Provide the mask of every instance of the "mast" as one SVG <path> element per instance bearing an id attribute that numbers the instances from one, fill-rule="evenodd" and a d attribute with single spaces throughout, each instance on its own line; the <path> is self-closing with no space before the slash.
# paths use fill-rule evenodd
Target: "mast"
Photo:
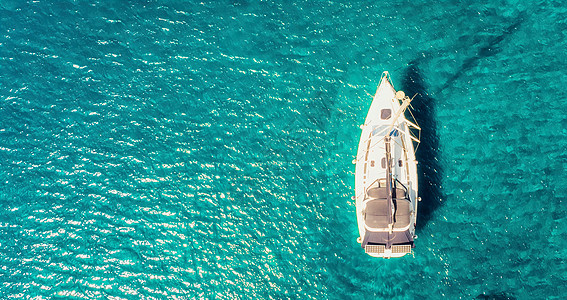
<path id="1" fill-rule="evenodd" d="M 385 137 L 386 162 L 386 187 L 387 191 L 388 211 L 388 218 L 389 226 L 388 224 L 389 233 L 391 234 L 393 230 L 394 216 L 394 206 L 392 194 L 392 181 L 391 158 L 391 136 L 389 135 Z"/>

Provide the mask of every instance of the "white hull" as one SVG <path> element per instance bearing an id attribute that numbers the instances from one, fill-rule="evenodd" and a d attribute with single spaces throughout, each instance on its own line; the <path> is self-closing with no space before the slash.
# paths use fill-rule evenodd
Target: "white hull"
<path id="1" fill-rule="evenodd" d="M 404 110 L 410 100 L 406 96 L 407 104 L 405 105 L 396 98 L 396 92 L 389 79 L 388 73 L 384 72 L 381 81 L 367 115 L 365 122 L 361 127 L 362 131 L 356 159 L 355 185 L 356 211 L 361 245 L 369 255 L 377 257 L 400 257 L 412 252 L 417 213 L 418 191 L 417 164 L 415 156 L 410 126 L 419 129 L 415 124 L 405 118 Z M 386 153 L 387 142 L 390 150 Z M 387 166 L 389 159 L 390 167 Z M 388 190 L 390 194 L 388 199 Z"/>

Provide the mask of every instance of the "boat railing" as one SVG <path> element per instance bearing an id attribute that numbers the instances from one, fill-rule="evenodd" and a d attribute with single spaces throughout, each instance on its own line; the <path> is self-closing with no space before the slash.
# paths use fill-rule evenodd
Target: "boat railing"
<path id="1" fill-rule="evenodd" d="M 365 139 L 362 143 L 365 143 L 373 137 L 376 136 L 380 136 L 380 138 L 376 139 L 370 146 L 363 150 L 359 156 L 357 156 L 356 161 L 360 161 L 366 154 L 370 149 L 375 147 L 378 143 L 382 142 L 387 135 L 385 133 L 389 130 L 395 129 L 390 127 L 385 127 L 385 128 Z M 411 140 L 416 143 L 416 147 L 414 147 L 414 154 L 420 142 L 421 132 L 421 128 L 417 125 L 410 121 L 404 118 L 401 123 L 407 123 L 408 129 L 411 127 L 418 131 L 418 136 L 416 137 L 413 135 L 411 129 L 407 132 L 398 129 L 399 125 L 395 127 L 396 130 L 403 135 L 408 135 Z"/>
<path id="2" fill-rule="evenodd" d="M 408 127 L 409 137 L 416 144 L 414 148 L 414 153 L 416 152 L 420 142 L 421 134 L 421 128 L 417 123 L 413 113 L 406 108 L 411 107 L 411 101 L 418 95 L 416 94 L 411 98 L 405 95 L 402 91 L 398 91 L 395 96 L 397 100 L 402 102 L 400 107 L 392 119 L 392 124 L 375 134 L 372 134 L 362 142 L 365 143 L 373 137 L 383 135 L 383 137 L 379 139 L 369 147 L 361 153 L 361 156 L 357 156 L 356 161 L 358 161 L 372 148 L 386 137 L 386 132 L 390 132 L 395 129 L 396 130 L 404 135 L 408 134 L 403 130 L 398 130 L 401 125 L 405 123 Z M 408 110 L 413 120 L 413 122 L 404 117 L 402 118 L 401 122 L 398 121 L 399 117 L 403 115 Z M 389 81 L 389 76 L 387 70 L 382 74 L 382 78 L 387 76 Z M 412 134 L 412 128 L 418 132 L 417 137 Z M 365 124 L 360 127 L 363 129 L 363 126 L 367 126 L 370 124 Z"/>

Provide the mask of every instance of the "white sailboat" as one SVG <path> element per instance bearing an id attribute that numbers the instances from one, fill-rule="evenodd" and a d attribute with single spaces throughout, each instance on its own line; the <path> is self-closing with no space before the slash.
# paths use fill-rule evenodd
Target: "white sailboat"
<path id="1" fill-rule="evenodd" d="M 419 144 L 420 126 L 406 118 L 405 113 L 412 100 L 401 91 L 396 92 L 390 79 L 388 72 L 384 72 L 364 123 L 361 127 L 362 131 L 356 159 L 352 162 L 356 164 L 355 181 L 355 193 L 357 218 L 360 237 L 357 239 L 368 255 L 386 258 L 401 257 L 412 252 L 414 245 L 416 220 L 417 216 L 418 190 L 417 162 L 415 156 L 414 146 Z"/>

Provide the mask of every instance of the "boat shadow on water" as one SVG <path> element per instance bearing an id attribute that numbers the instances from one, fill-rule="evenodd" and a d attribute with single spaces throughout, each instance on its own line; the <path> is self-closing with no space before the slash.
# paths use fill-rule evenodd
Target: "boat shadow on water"
<path id="1" fill-rule="evenodd" d="M 439 148 L 439 138 L 437 132 L 436 116 L 435 113 L 436 101 L 428 94 L 426 85 L 420 73 L 418 66 L 418 61 L 414 60 L 409 65 L 404 75 L 402 83 L 402 89 L 410 97 L 416 95 L 412 102 L 412 112 L 417 122 L 421 128 L 421 142 L 416 153 L 416 158 L 419 162 L 418 166 L 419 194 L 422 200 L 418 206 L 418 214 L 416 228 L 418 230 L 424 228 L 429 221 L 434 217 L 435 212 L 442 204 L 442 193 L 441 189 L 442 169 L 438 160 Z"/>

